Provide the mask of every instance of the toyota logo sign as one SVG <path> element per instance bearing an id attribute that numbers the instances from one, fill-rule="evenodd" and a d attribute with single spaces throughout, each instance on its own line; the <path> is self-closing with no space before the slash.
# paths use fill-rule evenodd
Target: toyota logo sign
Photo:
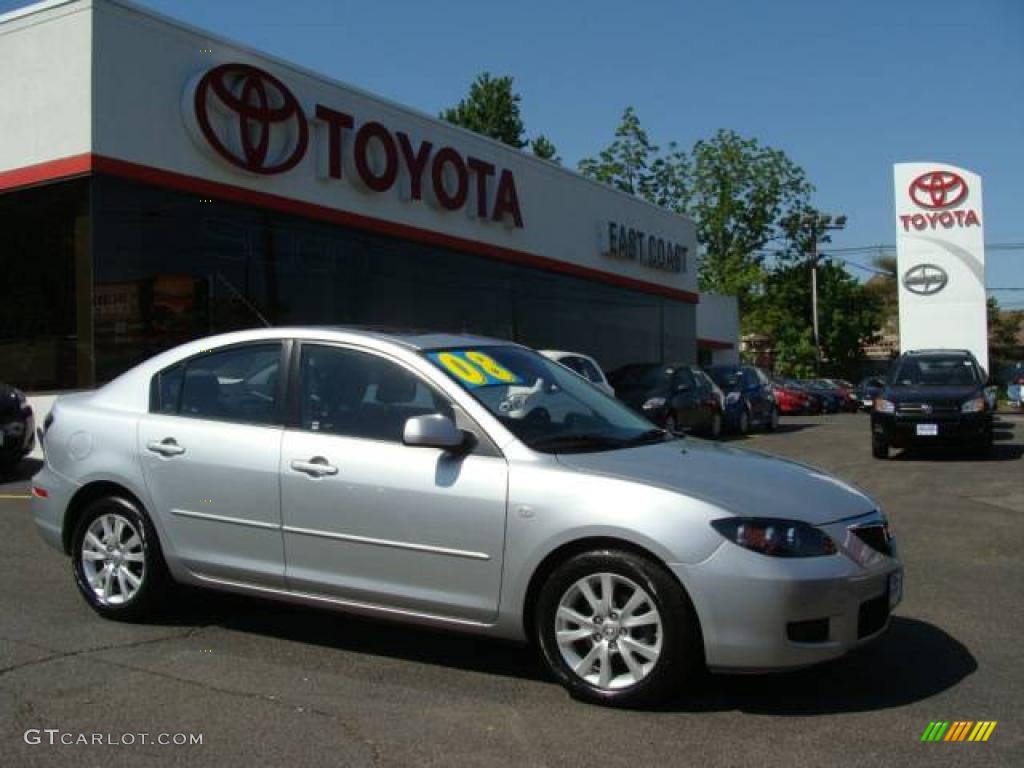
<path id="1" fill-rule="evenodd" d="M 944 209 L 954 207 L 963 201 L 968 193 L 967 184 L 961 176 L 951 171 L 934 170 L 920 175 L 911 182 L 909 189 L 909 194 L 914 203 L 921 207 L 929 209 Z"/>
<path id="2" fill-rule="evenodd" d="M 247 64 L 227 63 L 210 69 L 197 83 L 193 98 L 194 110 L 197 126 L 210 147 L 231 164 L 252 173 L 267 175 L 282 173 L 295 167 L 305 155 L 309 139 L 308 124 L 297 99 L 281 81 L 269 73 Z"/>
<path id="3" fill-rule="evenodd" d="M 911 268 L 904 274 L 902 282 L 907 291 L 920 295 L 932 295 L 941 291 L 948 284 L 948 276 L 944 269 L 934 264 L 921 264 Z"/>

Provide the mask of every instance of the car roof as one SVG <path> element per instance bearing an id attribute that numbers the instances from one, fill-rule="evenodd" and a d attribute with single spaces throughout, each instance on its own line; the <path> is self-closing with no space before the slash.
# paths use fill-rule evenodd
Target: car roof
<path id="1" fill-rule="evenodd" d="M 961 349 L 949 349 L 937 348 L 935 349 L 929 349 L 909 350 L 903 353 L 903 356 L 918 356 L 942 354 L 945 355 L 950 355 L 973 356 L 969 350 Z"/>

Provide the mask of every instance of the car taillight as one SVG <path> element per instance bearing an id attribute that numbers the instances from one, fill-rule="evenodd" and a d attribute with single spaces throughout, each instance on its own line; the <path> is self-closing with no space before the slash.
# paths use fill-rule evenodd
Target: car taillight
<path id="1" fill-rule="evenodd" d="M 1024 376 L 1019 376 L 1015 378 L 1014 383 L 1018 385 L 1024 385 Z"/>

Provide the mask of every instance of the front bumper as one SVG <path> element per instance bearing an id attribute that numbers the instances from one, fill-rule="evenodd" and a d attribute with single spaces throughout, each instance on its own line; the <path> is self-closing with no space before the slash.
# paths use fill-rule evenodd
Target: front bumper
<path id="1" fill-rule="evenodd" d="M 688 590 L 701 623 L 708 667 L 720 670 L 760 671 L 806 666 L 834 659 L 871 640 L 886 629 L 891 611 L 902 597 L 902 567 L 895 550 L 891 556 L 873 550 L 850 533 L 849 522 L 824 527 L 840 548 L 836 555 L 812 558 L 778 558 L 765 556 L 726 542 L 707 560 L 696 566 L 671 566 Z"/>
<path id="2" fill-rule="evenodd" d="M 900 448 L 916 445 L 974 445 L 986 440 L 992 429 L 992 413 L 987 411 L 973 414 L 935 414 L 931 415 L 899 413 L 893 414 L 872 413 L 872 433 L 883 436 L 889 445 Z M 919 425 L 934 425 L 936 434 L 919 434 Z"/>

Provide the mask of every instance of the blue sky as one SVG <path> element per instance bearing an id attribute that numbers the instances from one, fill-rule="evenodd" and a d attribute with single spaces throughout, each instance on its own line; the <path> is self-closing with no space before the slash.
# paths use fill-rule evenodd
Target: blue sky
<path id="1" fill-rule="evenodd" d="M 891 165 L 895 161 L 932 160 L 959 164 L 984 176 L 986 241 L 1024 244 L 1024 1 L 980 0 L 968 3 L 945 0 L 793 0 L 611 1 L 498 3 L 463 0 L 377 0 L 141 0 L 146 6 L 432 114 L 456 102 L 479 71 L 513 75 L 529 133 L 543 132 L 555 142 L 566 166 L 606 146 L 626 104 L 634 106 L 653 141 L 688 146 L 723 126 L 781 149 L 804 168 L 817 188 L 815 204 L 823 210 L 849 215 L 848 229 L 835 235 L 834 248 L 895 243 Z M 988 252 L 988 285 L 1024 287 L 1024 247 Z M 1002 303 L 1024 305 L 1024 292 L 997 293 Z M 0 11 L 27 4 L 0 0 Z"/>

